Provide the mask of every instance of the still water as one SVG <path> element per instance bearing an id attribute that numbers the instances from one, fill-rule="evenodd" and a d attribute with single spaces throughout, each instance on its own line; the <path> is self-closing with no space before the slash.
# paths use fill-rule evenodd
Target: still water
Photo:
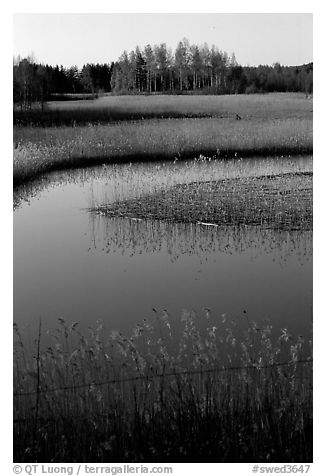
<path id="1" fill-rule="evenodd" d="M 90 212 L 89 208 L 104 202 L 112 202 L 123 197 L 133 197 L 179 183 L 223 177 L 247 176 L 312 170 L 312 157 L 290 159 L 254 159 L 238 162 L 194 164 L 126 164 L 50 174 L 15 192 L 14 229 L 14 320 L 23 332 L 33 338 L 41 316 L 43 329 L 54 329 L 58 324 L 58 318 L 63 318 L 67 323 L 78 322 L 82 330 L 93 326 L 101 318 L 108 331 L 116 330 L 128 333 L 137 323 L 153 314 L 153 308 L 159 312 L 166 309 L 173 320 L 179 320 L 183 309 L 192 310 L 201 315 L 208 307 L 217 320 L 223 313 L 235 319 L 242 319 L 244 309 L 247 316 L 258 322 L 268 319 L 276 330 L 286 326 L 293 334 L 306 334 L 311 329 L 312 311 L 312 230 L 290 231 L 232 226 L 214 227 L 149 220 L 101 216 Z"/>

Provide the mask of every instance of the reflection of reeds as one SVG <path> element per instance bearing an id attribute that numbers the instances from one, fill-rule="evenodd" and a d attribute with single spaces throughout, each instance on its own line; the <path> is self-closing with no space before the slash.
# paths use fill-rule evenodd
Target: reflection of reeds
<path id="1" fill-rule="evenodd" d="M 166 250 L 173 262 L 183 255 L 196 256 L 203 261 L 209 260 L 212 253 L 237 254 L 248 252 L 253 259 L 264 254 L 272 254 L 277 261 L 284 262 L 293 254 L 300 263 L 311 259 L 312 253 L 312 231 L 292 230 L 292 231 L 268 229 L 258 226 L 240 226 L 233 225 L 213 227 L 200 226 L 190 223 L 174 223 L 162 220 L 115 218 L 108 218 L 99 214 L 90 214 L 90 221 L 93 248 L 108 252 L 119 252 L 130 256 L 143 253 L 158 253 Z"/>
<path id="2" fill-rule="evenodd" d="M 212 160 L 201 156 L 194 160 L 186 161 L 138 163 L 128 164 L 113 164 L 82 169 L 59 171 L 48 174 L 45 179 L 40 178 L 31 183 L 27 183 L 14 191 L 18 206 L 20 200 L 27 200 L 46 187 L 67 185 L 71 183 L 79 183 L 84 186 L 91 187 L 92 193 L 90 207 L 112 202 L 135 198 L 165 190 L 179 184 L 190 184 L 194 182 L 223 181 L 222 180 L 276 175 L 289 173 L 296 174 L 302 172 L 308 173 L 312 171 L 312 156 L 292 157 L 271 157 L 267 158 L 255 157 L 244 159 Z"/>
<path id="3" fill-rule="evenodd" d="M 137 325 L 130 337 L 115 332 L 106 341 L 102 335 L 102 326 L 99 321 L 88 337 L 80 334 L 76 322 L 69 327 L 63 320 L 53 337 L 52 345 L 41 351 L 39 360 L 40 376 L 39 409 L 36 441 L 33 441 L 32 410 L 35 406 L 37 360 L 29 360 L 18 330 L 16 334 L 14 366 L 14 461 L 51 461 L 55 462 L 80 461 L 148 461 L 248 461 L 307 462 L 312 460 L 312 421 L 311 354 L 310 341 L 305 342 L 301 336 L 294 338 L 283 328 L 278 338 L 272 337 L 272 328 L 268 324 L 260 328 L 244 314 L 241 322 L 236 323 L 225 316 L 217 319 L 207 309 L 202 317 L 186 312 L 182 315 L 183 331 L 177 332 L 166 311 L 161 314 L 154 310 L 153 318 Z"/>

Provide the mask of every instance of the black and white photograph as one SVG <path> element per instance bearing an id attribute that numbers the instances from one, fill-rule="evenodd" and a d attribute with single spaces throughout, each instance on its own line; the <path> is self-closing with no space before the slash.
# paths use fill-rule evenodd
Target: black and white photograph
<path id="1" fill-rule="evenodd" d="M 278 472 L 308 473 L 313 462 L 313 13 L 77 13 L 14 13 L 12 62 L 13 222 L 13 460 L 15 473 L 41 474 L 42 464 L 52 464 L 52 473 L 65 474 L 152 472 L 172 474 L 173 463 L 247 463 L 247 473 L 261 473 L 277 464 Z M 88 472 L 88 464 L 99 465 Z"/>

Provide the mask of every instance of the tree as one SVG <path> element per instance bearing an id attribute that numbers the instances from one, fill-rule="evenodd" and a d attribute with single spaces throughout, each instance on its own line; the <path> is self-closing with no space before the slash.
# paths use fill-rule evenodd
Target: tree
<path id="1" fill-rule="evenodd" d="M 194 90 L 201 86 L 199 80 L 201 75 L 203 71 L 203 63 L 199 48 L 197 45 L 192 45 L 190 48 L 190 66 L 192 73 L 192 87 Z"/>
<path id="2" fill-rule="evenodd" d="M 122 70 L 120 64 L 117 62 L 113 64 L 111 71 L 111 76 L 110 87 L 112 91 L 116 92 L 120 92 L 122 89 Z"/>
<path id="3" fill-rule="evenodd" d="M 155 76 L 156 66 L 155 60 L 155 56 L 152 48 L 149 44 L 145 46 L 145 47 L 143 55 L 145 59 L 146 64 L 147 78 L 147 90 L 150 94 L 152 92 L 153 80 Z"/>
<path id="4" fill-rule="evenodd" d="M 33 58 L 29 57 L 23 59 L 19 59 L 18 65 L 14 63 L 13 74 L 13 85 L 14 89 L 13 93 L 14 103 L 19 104 L 21 108 L 26 110 L 31 109 L 32 103 L 37 101 L 39 99 L 38 94 L 39 89 L 37 75 L 37 65 L 33 62 Z"/>
<path id="5" fill-rule="evenodd" d="M 128 54 L 125 50 L 122 55 L 119 59 L 119 61 L 121 72 L 121 86 L 120 90 L 125 91 L 129 91 L 130 89 L 130 80 L 132 76 L 132 66 L 129 60 Z"/>
<path id="6" fill-rule="evenodd" d="M 94 66 L 91 64 L 87 64 L 83 66 L 81 73 L 81 84 L 82 82 L 84 92 L 91 93 L 95 94 L 95 84 L 93 72 Z"/>
<path id="7" fill-rule="evenodd" d="M 166 80 L 168 77 L 168 57 L 167 48 L 165 43 L 163 43 L 159 45 L 160 46 L 155 45 L 154 50 L 155 57 L 155 61 L 157 68 L 157 73 L 159 80 L 159 85 L 160 91 L 165 91 L 166 87 Z"/>
<path id="8" fill-rule="evenodd" d="M 230 67 L 229 74 L 228 72 L 229 92 L 232 94 L 236 94 L 244 92 L 247 84 L 245 75 L 243 74 L 243 70 L 242 66 L 240 66 L 236 64 L 236 65 Z"/>
<path id="9" fill-rule="evenodd" d="M 175 65 L 178 72 L 179 80 L 179 88 L 181 92 L 184 89 L 188 89 L 188 76 L 187 78 L 190 62 L 190 47 L 188 39 L 184 38 L 183 40 L 178 43 L 175 53 Z"/>
<path id="10" fill-rule="evenodd" d="M 200 53 L 202 60 L 203 67 L 202 82 L 202 87 L 206 87 L 211 88 L 213 83 L 212 78 L 212 70 L 211 57 L 211 53 L 207 43 L 203 43 L 205 44 L 200 47 Z"/>
<path id="11" fill-rule="evenodd" d="M 140 50 L 138 46 L 136 48 L 136 56 L 135 60 L 136 72 L 136 85 L 138 92 L 144 92 L 146 89 L 147 73 L 146 66 L 146 62 L 142 55 Z"/>
<path id="12" fill-rule="evenodd" d="M 112 90 L 116 93 L 170 92 L 202 89 L 207 93 L 222 94 L 254 93 L 261 92 L 284 91 L 294 92 L 300 91 L 310 95 L 313 90 L 313 63 L 299 66 L 283 66 L 276 62 L 273 66 L 261 65 L 257 67 L 242 66 L 238 64 L 234 53 L 230 56 L 215 46 L 189 44 L 188 38 L 184 38 L 178 44 L 174 52 L 163 43 L 154 46 L 146 45 L 142 51 L 138 46 L 130 52 L 124 51 L 116 62 L 109 64 L 100 64 L 86 63 L 80 71 L 75 65 L 68 68 L 59 65 L 53 66 L 38 64 L 33 57 L 21 58 L 13 58 L 13 100 L 14 106 L 26 111 L 32 108 L 33 103 L 39 103 L 43 109 L 46 102 L 54 95 L 85 93 L 95 93 Z"/>
<path id="13" fill-rule="evenodd" d="M 78 70 L 77 66 L 72 66 L 66 71 L 68 86 L 68 91 L 65 92 L 70 92 L 74 94 L 81 92 L 81 87 L 80 89 L 81 83 L 81 76 Z"/>

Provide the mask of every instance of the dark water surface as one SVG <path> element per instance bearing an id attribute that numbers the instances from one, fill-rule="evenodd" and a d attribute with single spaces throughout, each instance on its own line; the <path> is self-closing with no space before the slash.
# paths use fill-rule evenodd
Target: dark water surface
<path id="1" fill-rule="evenodd" d="M 96 325 L 96 320 L 101 319 L 108 330 L 130 331 L 133 326 L 153 313 L 153 307 L 158 311 L 167 309 L 172 319 L 179 319 L 184 308 L 203 314 L 208 307 L 217 320 L 224 313 L 236 319 L 243 319 L 243 311 L 258 323 L 267 317 L 275 328 L 286 327 L 292 332 L 305 334 L 310 330 L 312 315 L 312 231 L 262 229 L 258 226 L 249 227 L 225 226 L 217 227 L 150 220 L 101 216 L 89 212 L 89 207 L 127 197 L 135 197 L 180 183 L 201 180 L 294 172 L 312 170 L 312 157 L 290 159 L 253 159 L 207 164 L 139 164 L 101 167 L 50 174 L 15 193 L 14 230 L 14 321 L 33 339 L 41 315 L 44 329 L 55 329 L 60 317 L 70 323 L 78 321 L 82 329 Z"/>

